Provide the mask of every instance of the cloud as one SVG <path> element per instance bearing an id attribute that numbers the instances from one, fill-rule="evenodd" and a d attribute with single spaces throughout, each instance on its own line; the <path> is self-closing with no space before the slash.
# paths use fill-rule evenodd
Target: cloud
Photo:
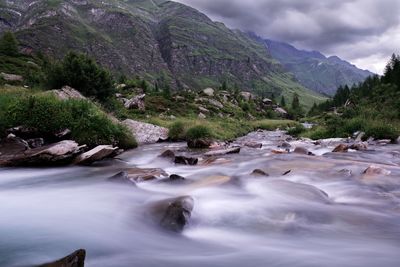
<path id="1" fill-rule="evenodd" d="M 400 53 L 400 11 L 400 0 L 394 0 L 311 0 L 188 0 L 176 0 L 196 8 L 210 16 L 213 20 L 222 21 L 230 27 L 248 31 L 252 31 L 264 37 L 290 43 L 300 48 L 310 50 L 317 50 L 329 55 L 337 55 L 356 64 L 361 67 L 381 74 L 384 66 L 393 52 Z"/>

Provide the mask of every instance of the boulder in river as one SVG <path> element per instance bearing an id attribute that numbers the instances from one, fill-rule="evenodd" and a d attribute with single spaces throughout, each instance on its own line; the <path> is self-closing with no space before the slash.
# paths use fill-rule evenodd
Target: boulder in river
<path id="1" fill-rule="evenodd" d="M 255 176 L 269 176 L 269 174 L 264 171 L 260 169 L 255 169 L 251 174 Z"/>
<path id="2" fill-rule="evenodd" d="M 366 142 L 358 142 L 353 144 L 348 148 L 360 151 L 363 151 L 368 150 L 368 143 Z"/>
<path id="3" fill-rule="evenodd" d="M 8 151 L 0 155 L 0 166 L 22 166 L 43 165 L 50 166 L 54 165 L 67 164 L 72 162 L 73 158 L 84 150 L 87 146 L 79 146 L 79 144 L 74 141 L 70 140 L 67 140 L 56 143 L 38 148 L 25 150 L 18 153 L 7 153 Z"/>
<path id="4" fill-rule="evenodd" d="M 100 145 L 80 155 L 75 159 L 74 163 L 80 165 L 89 165 L 97 161 L 99 161 L 108 157 L 114 154 L 118 149 L 118 147 L 114 147 L 110 145 Z"/>
<path id="5" fill-rule="evenodd" d="M 331 152 L 338 153 L 343 153 L 348 151 L 349 147 L 348 145 L 344 144 L 339 144 L 339 145 L 335 147 L 335 149 Z"/>
<path id="6" fill-rule="evenodd" d="M 84 267 L 84 263 L 86 255 L 86 251 L 84 249 L 80 249 L 65 257 L 54 262 L 49 263 L 40 265 L 37 267 Z"/>
<path id="7" fill-rule="evenodd" d="M 192 165 L 197 165 L 198 162 L 198 158 L 182 156 L 175 156 L 174 162 L 175 164 Z"/>
<path id="8" fill-rule="evenodd" d="M 157 222 L 161 225 L 160 226 L 167 230 L 175 232 L 182 232 L 184 228 L 188 223 L 190 219 L 194 206 L 194 201 L 192 197 L 188 196 L 181 197 L 175 198 L 160 201 L 152 205 L 152 213 Z"/>
<path id="9" fill-rule="evenodd" d="M 115 175 L 109 178 L 109 181 L 122 182 L 126 182 L 126 181 L 135 183 L 154 180 L 168 177 L 168 174 L 163 170 L 159 168 L 130 168 Z"/>
<path id="10" fill-rule="evenodd" d="M 156 143 L 160 141 L 164 141 L 168 139 L 169 130 L 166 128 L 157 126 L 152 124 L 136 121 L 130 119 L 126 119 L 123 123 L 132 133 L 135 137 L 138 143 L 141 144 L 151 144 Z"/>
<path id="11" fill-rule="evenodd" d="M 202 138 L 198 139 L 189 140 L 187 143 L 187 144 L 189 148 L 200 149 L 208 148 L 212 145 L 213 141 L 211 139 L 206 138 Z"/>
<path id="12" fill-rule="evenodd" d="M 254 142 L 255 141 L 250 141 L 243 144 L 247 147 L 254 148 L 262 148 L 263 144 L 262 146 L 262 143 Z"/>
<path id="13" fill-rule="evenodd" d="M 386 176 L 391 174 L 391 171 L 385 169 L 378 166 L 372 165 L 371 164 L 363 173 L 364 175 L 371 176 L 377 176 L 381 175 Z"/>
<path id="14" fill-rule="evenodd" d="M 159 157 L 166 158 L 171 158 L 171 159 L 175 158 L 175 153 L 171 150 L 167 149 L 169 150 L 164 151 L 163 153 L 159 155 Z"/>
<path id="15" fill-rule="evenodd" d="M 205 153 L 204 156 L 208 157 L 223 156 L 221 155 L 231 154 L 235 154 L 240 153 L 241 148 L 239 147 L 233 147 L 235 148 L 230 148 L 218 150 L 210 151 Z"/>
<path id="16" fill-rule="evenodd" d="M 306 155 L 313 156 L 314 154 L 305 148 L 303 147 L 296 147 L 294 151 L 295 152 L 293 153 Z"/>
<path id="17" fill-rule="evenodd" d="M 1 154 L 10 154 L 10 155 L 19 153 L 24 152 L 24 151 L 29 149 L 29 144 L 24 140 L 18 137 L 17 138 L 14 134 L 10 134 L 0 142 L 0 150 Z"/>

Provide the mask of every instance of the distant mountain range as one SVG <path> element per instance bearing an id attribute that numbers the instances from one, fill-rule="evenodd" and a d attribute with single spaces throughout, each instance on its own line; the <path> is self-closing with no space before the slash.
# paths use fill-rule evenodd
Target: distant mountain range
<path id="1" fill-rule="evenodd" d="M 349 84 L 363 80 L 370 73 L 359 69 L 337 58 L 326 58 L 317 52 L 304 52 L 286 44 L 264 40 L 249 34 L 227 28 L 224 24 L 210 20 L 206 15 L 190 7 L 176 2 L 159 0 L 105 0 L 101 1 L 89 0 L 0 0 L 0 32 L 10 30 L 15 32 L 26 53 L 41 51 L 60 59 L 70 50 L 80 51 L 93 56 L 100 63 L 114 72 L 145 77 L 148 81 L 165 80 L 177 89 L 187 88 L 200 89 L 207 87 L 219 87 L 224 80 L 232 87 L 236 86 L 244 90 L 252 91 L 264 96 L 284 96 L 290 99 L 295 91 L 299 93 L 302 105 L 309 106 L 324 99 L 320 93 L 333 94 L 337 86 L 343 83 Z"/>
<path id="2" fill-rule="evenodd" d="M 338 87 L 342 85 L 352 85 L 363 81 L 369 76 L 374 75 L 369 71 L 360 69 L 346 61 L 343 60 L 336 56 L 327 57 L 317 51 L 308 51 L 300 50 L 289 44 L 270 40 L 264 40 L 266 46 L 272 57 L 282 63 L 287 70 L 294 74 L 297 80 L 304 86 L 317 92 L 332 96 L 334 95 Z"/>

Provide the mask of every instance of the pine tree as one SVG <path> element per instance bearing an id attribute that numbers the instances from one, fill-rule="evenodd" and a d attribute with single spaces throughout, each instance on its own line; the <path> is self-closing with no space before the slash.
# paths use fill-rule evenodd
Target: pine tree
<path id="1" fill-rule="evenodd" d="M 18 42 L 13 33 L 11 32 L 5 32 L 1 38 L 0 41 L 0 53 L 4 55 L 13 56 L 19 55 L 18 54 Z"/>
<path id="2" fill-rule="evenodd" d="M 292 105 L 292 109 L 294 110 L 298 110 L 300 107 L 299 96 L 296 92 L 293 96 Z"/>
<path id="3" fill-rule="evenodd" d="M 286 101 L 284 97 L 284 96 L 281 97 L 280 106 L 282 107 L 286 107 Z"/>

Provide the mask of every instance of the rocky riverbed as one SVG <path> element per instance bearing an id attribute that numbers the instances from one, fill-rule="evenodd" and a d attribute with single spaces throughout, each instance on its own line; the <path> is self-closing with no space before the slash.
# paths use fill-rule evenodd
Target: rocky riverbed
<path id="1" fill-rule="evenodd" d="M 86 249 L 86 266 L 175 266 L 333 266 L 400 266 L 399 248 L 400 241 L 400 146 L 385 142 L 354 143 L 340 139 L 322 140 L 318 142 L 294 139 L 280 131 L 258 131 L 238 139 L 226 146 L 215 147 L 210 150 L 188 150 L 185 143 L 161 143 L 142 146 L 112 159 L 98 162 L 89 167 L 80 166 L 56 168 L 0 168 L 0 266 L 34 266 L 59 259 L 80 248 Z"/>

